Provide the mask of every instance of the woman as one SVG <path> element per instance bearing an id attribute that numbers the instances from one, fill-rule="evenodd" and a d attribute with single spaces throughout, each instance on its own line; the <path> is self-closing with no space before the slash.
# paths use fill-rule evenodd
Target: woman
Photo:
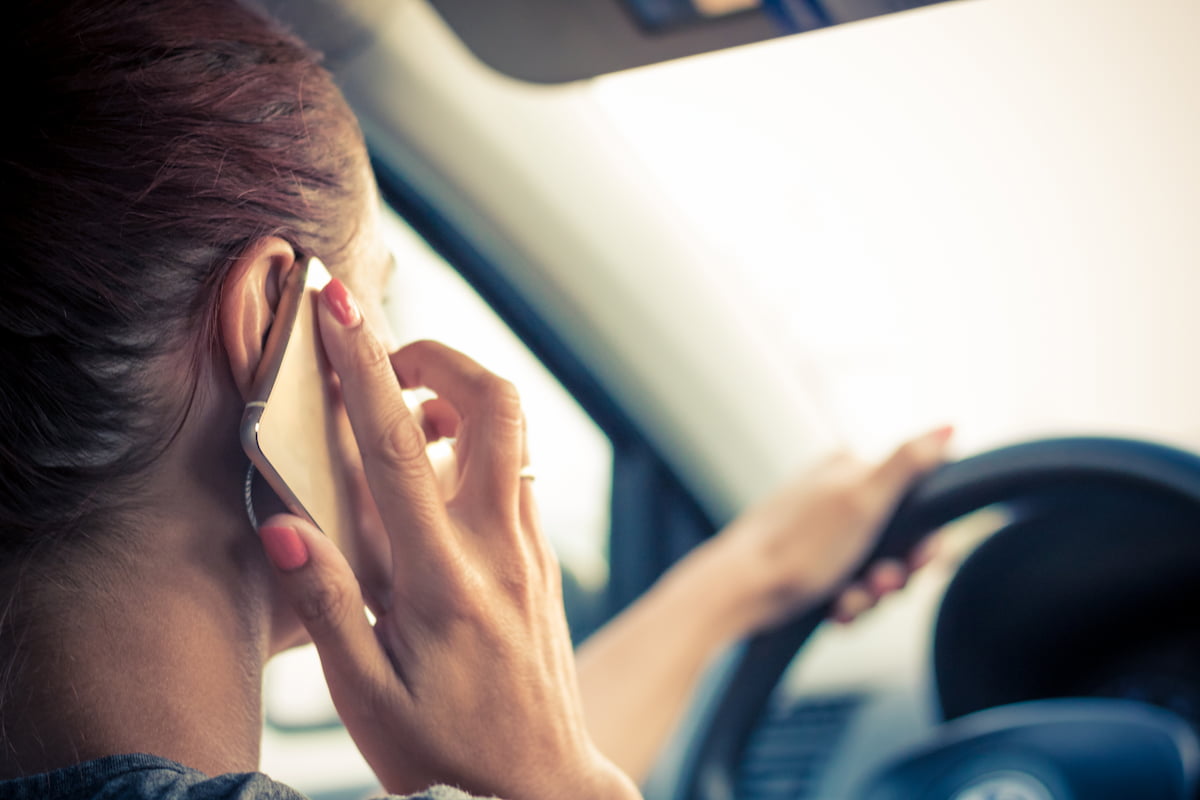
<path id="1" fill-rule="evenodd" d="M 703 665 L 718 647 L 823 601 L 845 581 L 906 485 L 941 459 L 947 430 L 914 440 L 877 468 L 841 458 L 763 503 L 679 563 L 649 594 L 584 646 L 577 669 L 563 618 L 557 565 L 541 534 L 524 467 L 524 419 L 513 388 L 460 354 L 428 341 L 387 353 L 380 290 L 390 262 L 378 230 L 377 196 L 360 133 L 342 98 L 311 52 L 233 0 L 43 0 L 15 9 L 3 50 L 27 85 L 3 132 L 0 332 L 0 798 L 133 797 L 293 797 L 293 792 L 257 774 L 263 663 L 274 653 L 309 639 L 316 643 L 338 711 L 387 790 L 418 793 L 437 783 L 518 800 L 558 797 L 637 798 L 633 780 L 644 772 Z M 322 294 L 319 326 L 362 457 L 364 563 L 357 578 L 337 548 L 301 519 L 277 512 L 254 534 L 243 508 L 238 423 L 286 275 L 301 254 L 316 253 L 338 278 Z M 841 597 L 841 615 L 853 616 L 907 577 L 904 565 L 889 562 Z M 458 471 L 455 492 L 443 498 L 423 449 L 428 437 L 457 436 Z M 400 400 L 400 386 L 428 386 L 438 394 L 420 425 Z"/>

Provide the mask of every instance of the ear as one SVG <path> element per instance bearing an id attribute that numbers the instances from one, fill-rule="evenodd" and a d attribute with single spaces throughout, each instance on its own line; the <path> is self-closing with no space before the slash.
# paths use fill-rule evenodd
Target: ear
<path id="1" fill-rule="evenodd" d="M 263 353 L 263 345 L 277 308 L 284 279 L 297 260 L 292 246 L 281 238 L 272 236 L 255 240 L 236 260 L 222 287 L 218 314 L 221 339 L 233 378 L 243 399 L 247 399 Z"/>

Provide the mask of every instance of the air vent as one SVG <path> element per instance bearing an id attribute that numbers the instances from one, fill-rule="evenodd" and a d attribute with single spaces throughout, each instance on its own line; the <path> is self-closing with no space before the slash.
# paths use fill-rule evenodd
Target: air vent
<path id="1" fill-rule="evenodd" d="M 812 699 L 808 698 L 770 711 L 748 741 L 738 776 L 736 797 L 740 800 L 805 800 L 815 797 L 820 781 L 848 726 L 862 702 L 861 695 L 837 695 Z"/>

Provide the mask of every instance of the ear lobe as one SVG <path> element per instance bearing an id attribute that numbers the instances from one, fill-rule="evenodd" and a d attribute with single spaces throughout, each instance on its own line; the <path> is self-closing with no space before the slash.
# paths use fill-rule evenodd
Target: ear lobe
<path id="1" fill-rule="evenodd" d="M 243 399 L 247 400 L 263 353 L 263 345 L 277 308 L 284 278 L 296 261 L 294 249 L 283 239 L 272 236 L 253 241 L 236 260 L 222 287 L 218 314 L 221 339 L 232 376 Z"/>

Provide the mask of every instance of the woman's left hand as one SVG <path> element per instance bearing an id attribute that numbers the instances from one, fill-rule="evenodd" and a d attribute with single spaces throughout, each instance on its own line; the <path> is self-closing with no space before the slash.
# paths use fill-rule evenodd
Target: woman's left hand
<path id="1" fill-rule="evenodd" d="M 942 461 L 951 430 L 943 429 L 908 442 L 882 464 L 870 465 L 843 454 L 798 478 L 746 512 L 667 571 L 647 593 L 587 641 L 578 651 L 579 676 L 590 732 L 601 750 L 638 781 L 645 779 L 663 743 L 690 698 L 706 663 L 725 645 L 781 623 L 841 592 L 833 615 L 845 621 L 870 607 L 881 595 L 901 587 L 916 564 L 888 561 L 874 564 L 861 584 L 845 585 L 873 547 L 886 520 L 913 481 Z M 917 560 L 927 558 L 928 548 L 918 548 Z"/>
<path id="2" fill-rule="evenodd" d="M 884 524 L 913 481 L 942 462 L 953 429 L 946 427 L 909 441 L 883 462 L 874 466 L 847 455 L 838 455 L 742 514 L 707 545 L 722 564 L 745 579 L 734 606 L 738 635 L 747 635 L 778 624 L 838 593 L 831 616 L 845 623 L 873 606 L 883 596 L 904 587 L 910 572 L 928 561 L 933 554 L 932 539 L 917 547 L 907 560 L 882 560 L 873 564 L 861 581 L 845 585 L 866 554 L 873 548 Z"/>

